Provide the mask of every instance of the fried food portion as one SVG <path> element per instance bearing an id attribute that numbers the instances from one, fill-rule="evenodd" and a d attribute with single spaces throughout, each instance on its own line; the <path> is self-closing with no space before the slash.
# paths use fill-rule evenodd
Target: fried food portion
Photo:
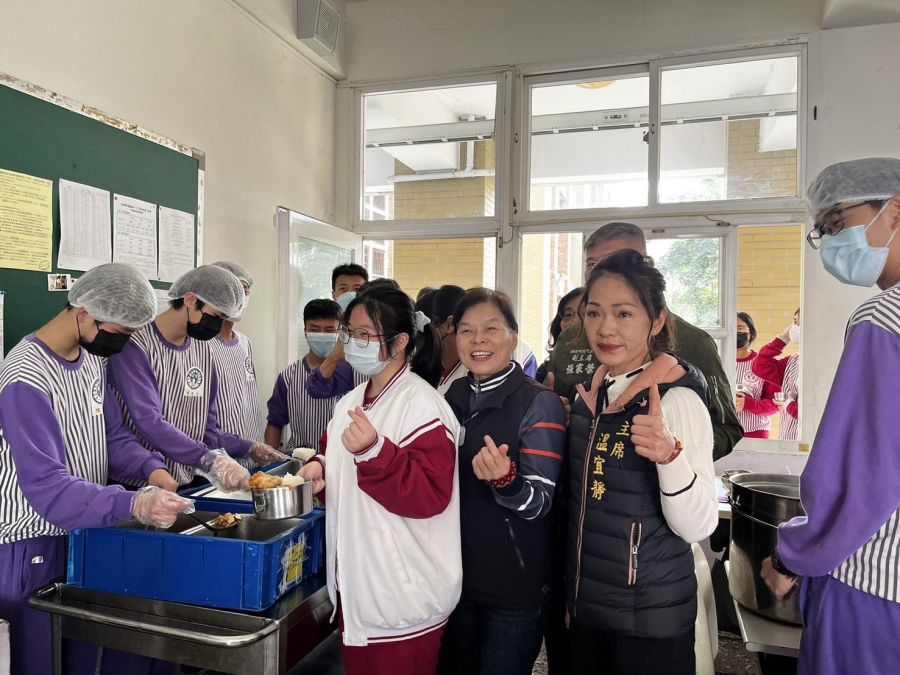
<path id="1" fill-rule="evenodd" d="M 216 528 L 226 528 L 234 526 L 241 520 L 240 516 L 230 513 L 220 515 L 213 521 L 212 526 Z"/>
<path id="2" fill-rule="evenodd" d="M 250 478 L 249 485 L 251 489 L 268 489 L 280 487 L 282 486 L 282 479 L 278 476 L 272 476 L 262 472 L 257 472 Z"/>

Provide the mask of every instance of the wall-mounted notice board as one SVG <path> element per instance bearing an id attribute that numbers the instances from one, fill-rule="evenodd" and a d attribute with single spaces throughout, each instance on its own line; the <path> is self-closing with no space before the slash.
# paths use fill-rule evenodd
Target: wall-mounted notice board
<path id="1" fill-rule="evenodd" d="M 22 337 L 40 327 L 65 306 L 67 293 L 48 290 L 48 272 L 79 276 L 84 272 L 57 267 L 60 239 L 60 213 L 59 180 L 71 181 L 109 192 L 111 204 L 115 194 L 193 215 L 193 265 L 199 257 L 199 233 L 202 215 L 202 174 L 198 160 L 190 149 L 99 112 L 32 86 L 25 86 L 0 73 L 0 169 L 52 181 L 52 253 L 48 269 L 37 271 L 0 267 L 0 291 L 4 292 L 3 306 L 4 352 L 8 352 Z M 169 285 L 148 275 L 156 288 L 165 288 Z"/>

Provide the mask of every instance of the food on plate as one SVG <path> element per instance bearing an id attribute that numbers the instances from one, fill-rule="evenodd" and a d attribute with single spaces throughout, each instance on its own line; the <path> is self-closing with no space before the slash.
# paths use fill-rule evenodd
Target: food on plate
<path id="1" fill-rule="evenodd" d="M 249 485 L 251 489 L 268 489 L 280 487 L 282 486 L 282 478 L 278 476 L 274 476 L 261 472 L 257 472 L 250 478 Z"/>
<path id="2" fill-rule="evenodd" d="M 311 458 L 316 454 L 315 450 L 311 448 L 297 448 L 292 451 L 292 457 L 303 461 L 307 461 Z"/>
<path id="3" fill-rule="evenodd" d="M 226 528 L 237 524 L 241 520 L 241 516 L 229 513 L 219 515 L 213 522 L 212 525 L 215 528 Z"/>

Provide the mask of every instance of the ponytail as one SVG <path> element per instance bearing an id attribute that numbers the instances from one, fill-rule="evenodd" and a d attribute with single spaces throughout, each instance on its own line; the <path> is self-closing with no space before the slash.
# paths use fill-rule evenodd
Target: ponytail
<path id="1" fill-rule="evenodd" d="M 436 388 L 442 373 L 440 341 L 435 330 L 431 324 L 427 324 L 416 336 L 413 354 L 411 360 L 411 370 L 421 377 L 431 385 Z"/>

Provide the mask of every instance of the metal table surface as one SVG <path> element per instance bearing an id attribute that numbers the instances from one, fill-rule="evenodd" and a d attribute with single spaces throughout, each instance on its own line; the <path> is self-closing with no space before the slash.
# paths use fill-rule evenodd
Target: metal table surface
<path id="1" fill-rule="evenodd" d="M 51 613 L 54 673 L 62 675 L 62 639 L 72 639 L 135 654 L 233 674 L 286 673 L 335 629 L 328 621 L 333 608 L 327 596 L 324 574 L 304 581 L 265 612 L 255 613 L 223 610 L 85 590 L 58 583 L 41 590 L 28 601 L 32 607 Z"/>

